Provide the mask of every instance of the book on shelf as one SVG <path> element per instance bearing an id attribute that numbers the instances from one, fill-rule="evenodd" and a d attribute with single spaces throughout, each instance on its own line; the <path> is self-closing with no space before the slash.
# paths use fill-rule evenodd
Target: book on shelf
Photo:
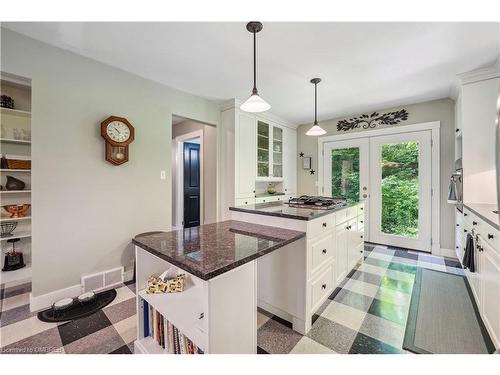
<path id="1" fill-rule="evenodd" d="M 162 315 L 150 305 L 147 301 L 143 300 L 143 306 L 144 316 L 143 321 L 144 333 L 144 337 L 152 337 L 160 347 L 161 347 L 167 352 L 173 354 L 203 354 L 203 351 L 196 346 L 189 338 Z"/>

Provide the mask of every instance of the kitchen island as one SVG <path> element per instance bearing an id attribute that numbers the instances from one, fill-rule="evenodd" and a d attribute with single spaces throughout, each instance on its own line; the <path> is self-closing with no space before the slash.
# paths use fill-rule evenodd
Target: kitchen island
<path id="1" fill-rule="evenodd" d="M 136 251 L 137 334 L 137 339 L 134 344 L 135 353 L 168 353 L 157 336 L 153 337 L 148 333 L 149 307 L 153 308 L 161 317 L 166 326 L 167 321 L 205 353 L 255 353 L 257 346 L 257 260 L 283 248 L 303 247 L 305 232 L 297 231 L 237 221 L 225 221 L 217 223 L 168 232 L 158 232 L 138 236 L 133 239 Z M 178 293 L 146 294 L 147 280 L 152 275 L 159 275 L 169 269 L 174 274 L 183 274 L 187 276 L 184 291 Z"/>
<path id="2" fill-rule="evenodd" d="M 291 246 L 284 247 L 263 258 L 257 259 L 258 306 L 292 323 L 294 330 L 305 335 L 311 328 L 313 316 L 338 285 L 355 266 L 364 259 L 364 229 L 365 225 L 364 204 L 360 202 L 351 202 L 341 207 L 331 208 L 308 206 L 294 207 L 285 202 L 271 202 L 230 208 L 232 219 L 244 222 L 289 229 L 306 233 L 306 240 Z"/>

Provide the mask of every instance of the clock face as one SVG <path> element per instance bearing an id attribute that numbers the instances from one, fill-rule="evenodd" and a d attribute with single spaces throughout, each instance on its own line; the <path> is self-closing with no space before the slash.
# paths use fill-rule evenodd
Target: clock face
<path id="1" fill-rule="evenodd" d="M 111 139 L 116 142 L 121 143 L 126 142 L 130 137 L 130 130 L 126 124 L 122 122 L 118 121 L 113 121 L 108 124 L 106 128 L 106 132 L 110 139 Z"/>

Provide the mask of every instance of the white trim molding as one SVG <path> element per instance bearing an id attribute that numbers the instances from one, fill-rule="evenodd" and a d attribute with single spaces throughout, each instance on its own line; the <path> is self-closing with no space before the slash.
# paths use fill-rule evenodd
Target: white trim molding
<path id="1" fill-rule="evenodd" d="M 323 152 L 325 143 L 346 140 L 380 136 L 392 134 L 416 132 L 427 130 L 431 130 L 431 150 L 432 154 L 431 177 L 432 186 L 431 209 L 431 218 L 432 222 L 431 231 L 432 244 L 431 249 L 432 254 L 439 254 L 441 250 L 440 243 L 440 169 L 440 121 L 434 121 L 430 122 L 420 123 L 409 125 L 397 126 L 386 128 L 352 132 L 344 134 L 337 134 L 318 137 L 318 195 L 321 195 L 323 190 Z"/>
<path id="2" fill-rule="evenodd" d="M 82 286 L 78 284 L 69 287 L 57 290 L 38 296 L 34 296 L 30 292 L 30 311 L 33 312 L 50 307 L 55 302 L 60 300 L 64 298 L 73 298 L 81 294 Z"/>

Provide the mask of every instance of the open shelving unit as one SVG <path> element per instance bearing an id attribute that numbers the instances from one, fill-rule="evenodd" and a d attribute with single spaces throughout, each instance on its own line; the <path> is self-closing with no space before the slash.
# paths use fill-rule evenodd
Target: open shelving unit
<path id="1" fill-rule="evenodd" d="M 14 101 L 14 109 L 0 107 L 1 124 L 0 135 L 0 154 L 31 156 L 31 80 L 7 73 L 1 72 L 1 84 L 2 94 L 12 97 Z M 11 250 L 12 246 L 7 240 L 14 239 L 21 239 L 15 245 L 16 250 L 22 252 L 26 266 L 20 269 L 11 271 L 1 271 L 0 284 L 11 283 L 27 280 L 31 278 L 32 271 L 31 230 L 31 214 L 33 207 L 28 211 L 28 215 L 24 217 L 14 218 L 9 217 L 5 210 L 1 207 L 0 223 L 17 222 L 17 227 L 10 236 L 0 237 L 1 255 L 1 270 L 4 266 L 4 257 L 6 252 Z M 0 173 L 0 183 L 3 188 L 0 192 L 1 206 L 13 204 L 31 204 L 31 169 L 9 169 L 1 168 Z M 26 185 L 24 190 L 5 190 L 6 180 L 9 175 L 23 181 Z"/>

